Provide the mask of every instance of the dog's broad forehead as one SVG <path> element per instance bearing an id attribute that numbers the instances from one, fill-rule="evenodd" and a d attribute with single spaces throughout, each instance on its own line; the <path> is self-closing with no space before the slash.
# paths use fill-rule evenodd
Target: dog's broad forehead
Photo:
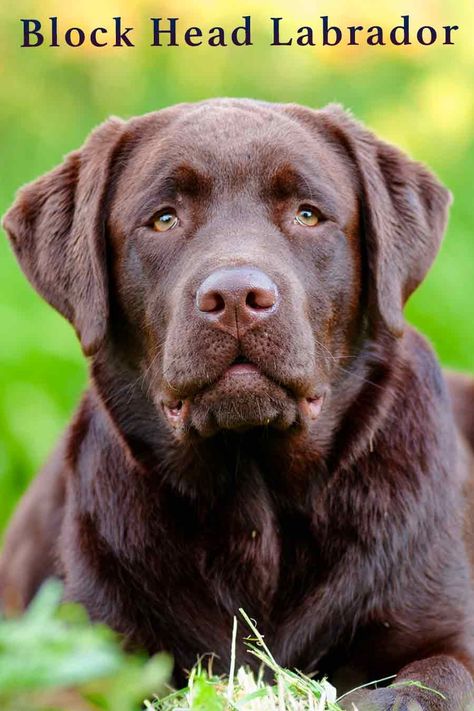
<path id="1" fill-rule="evenodd" d="M 324 126 L 303 121 L 283 105 L 234 99 L 236 100 L 213 100 L 194 105 L 184 105 L 172 111 L 164 110 L 132 121 L 133 147 L 126 161 L 121 163 L 115 193 L 119 199 L 131 199 L 145 192 L 158 192 L 164 182 L 169 189 L 172 176 L 176 192 L 191 188 L 196 192 L 214 190 L 214 203 L 220 203 L 230 189 L 260 201 L 273 196 L 272 192 L 290 194 L 299 181 L 302 193 L 306 189 L 307 199 L 318 196 L 318 187 L 322 192 L 331 193 L 336 209 L 349 215 L 356 207 L 358 190 L 357 179 L 352 162 L 344 152 L 335 150 Z M 318 113 L 307 109 L 309 115 Z"/>

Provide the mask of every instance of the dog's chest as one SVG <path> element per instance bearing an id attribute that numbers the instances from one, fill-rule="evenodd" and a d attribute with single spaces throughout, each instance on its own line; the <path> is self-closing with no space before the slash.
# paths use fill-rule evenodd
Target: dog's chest
<path id="1" fill-rule="evenodd" d="M 256 487 L 241 497 L 237 491 L 235 497 L 208 515 L 201 518 L 193 511 L 175 510 L 167 534 L 169 540 L 173 539 L 180 559 L 175 559 L 171 575 L 167 573 L 166 577 L 173 594 L 169 597 L 175 602 L 187 599 L 191 590 L 196 600 L 202 600 L 203 606 L 213 609 L 218 608 L 224 615 L 235 615 L 241 607 L 261 622 L 277 620 L 309 594 L 323 574 L 321 547 L 309 513 L 278 509 L 265 489 Z M 159 571 L 161 566 L 157 565 L 154 570 Z"/>
<path id="2" fill-rule="evenodd" d="M 130 505 L 121 527 L 103 516 L 99 519 L 102 526 L 100 539 L 109 543 L 108 547 L 97 547 L 97 531 L 93 532 L 91 567 L 109 586 L 113 583 L 131 641 L 153 652 L 159 649 L 171 649 L 184 666 L 193 664 L 197 655 L 213 651 L 226 658 L 229 650 L 233 616 L 238 616 L 241 607 L 256 621 L 270 643 L 274 641 L 286 619 L 307 602 L 313 607 L 314 591 L 327 580 L 328 556 L 316 515 L 313 497 L 307 507 L 299 506 L 272 491 L 254 470 L 244 486 L 236 486 L 213 507 L 182 496 L 170 489 L 165 497 L 163 488 L 140 499 L 140 507 Z M 116 613 L 112 608 L 105 614 L 92 599 L 87 605 L 95 615 L 112 623 Z M 127 491 L 119 492 L 122 504 L 127 501 Z M 321 509 L 327 508 L 320 496 Z"/>

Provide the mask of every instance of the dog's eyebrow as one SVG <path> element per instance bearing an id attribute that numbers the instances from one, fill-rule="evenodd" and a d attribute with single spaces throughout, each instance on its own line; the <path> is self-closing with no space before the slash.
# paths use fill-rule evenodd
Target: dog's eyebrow
<path id="1" fill-rule="evenodd" d="M 293 166 L 285 165 L 277 169 L 273 174 L 266 189 L 267 197 L 279 200 L 283 200 L 293 197 L 299 198 L 302 200 L 308 200 L 322 206 L 331 213 L 337 213 L 338 207 L 336 196 L 329 190 L 320 183 L 298 171 Z"/>
<path id="2" fill-rule="evenodd" d="M 176 199 L 178 195 L 187 195 L 191 197 L 203 197 L 209 194 L 211 187 L 211 181 L 209 177 L 201 173 L 191 166 L 183 164 L 176 167 L 167 174 L 156 180 L 154 176 L 150 176 L 143 201 L 140 207 L 140 211 L 146 213 L 155 210 L 158 203 L 162 204 L 168 201 L 172 202 Z"/>
<path id="3" fill-rule="evenodd" d="M 208 193 L 211 186 L 211 182 L 210 178 L 191 166 L 184 164 L 175 168 L 165 179 L 161 188 L 164 193 L 174 194 L 179 193 L 187 194 L 192 197 Z"/>

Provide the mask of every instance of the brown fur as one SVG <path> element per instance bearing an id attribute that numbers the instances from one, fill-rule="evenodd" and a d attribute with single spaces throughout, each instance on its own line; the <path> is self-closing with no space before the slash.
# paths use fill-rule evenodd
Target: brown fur
<path id="1" fill-rule="evenodd" d="M 347 697 L 362 709 L 408 709 L 416 700 L 425 711 L 465 711 L 473 706 L 474 639 L 472 561 L 473 382 L 450 375 L 449 389 L 430 346 L 403 321 L 402 306 L 423 279 L 436 254 L 445 228 L 449 195 L 429 171 L 374 136 L 336 106 L 321 111 L 242 100 L 215 100 L 195 105 L 182 105 L 123 122 L 113 119 L 97 129 L 83 147 L 52 172 L 22 189 L 4 224 L 23 269 L 37 290 L 74 325 L 90 363 L 91 383 L 58 450 L 28 491 L 10 526 L 0 565 L 0 583 L 4 604 L 25 606 L 47 574 L 62 576 L 66 597 L 84 603 L 90 614 L 122 632 L 129 645 L 174 653 L 178 675 L 206 651 L 216 653 L 223 670 L 228 664 L 232 618 L 240 606 L 256 619 L 279 663 L 331 677 L 340 688 L 398 672 L 397 682 L 415 679 L 445 694 L 445 699 L 414 686 L 385 688 Z M 248 306 L 243 275 L 250 267 L 259 288 L 269 283 L 277 297 L 272 307 Z M 206 283 L 224 283 L 220 269 L 227 268 L 226 322 L 212 293 L 202 310 L 195 298 Z M 175 210 L 180 222 L 166 234 L 152 230 L 153 216 L 162 208 Z M 300 205 L 310 205 L 320 218 L 316 227 L 301 226 L 293 219 Z M 252 662 L 239 643 L 238 661 Z"/>

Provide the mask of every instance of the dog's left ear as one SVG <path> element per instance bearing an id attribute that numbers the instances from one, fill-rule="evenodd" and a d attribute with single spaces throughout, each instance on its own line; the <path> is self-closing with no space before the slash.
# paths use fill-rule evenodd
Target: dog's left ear
<path id="1" fill-rule="evenodd" d="M 4 217 L 3 224 L 9 236 L 20 265 L 33 285 L 44 298 L 72 323 L 80 339 L 85 355 L 93 355 L 102 343 L 107 329 L 108 311 L 108 292 L 105 249 L 105 204 L 110 178 L 110 168 L 124 132 L 124 122 L 118 119 L 110 119 L 94 131 L 81 149 L 68 155 L 60 166 L 21 189 L 14 204 Z"/>
<path id="2" fill-rule="evenodd" d="M 323 138 L 327 138 L 348 156 L 354 166 L 360 189 L 362 239 L 369 270 L 369 321 L 376 329 L 381 323 L 395 335 L 400 335 L 404 329 L 403 307 L 409 297 L 425 277 L 437 253 L 445 230 L 451 195 L 429 170 L 409 157 L 397 148 L 382 141 L 354 119 L 338 105 L 331 105 L 320 111 L 312 112 Z"/>

